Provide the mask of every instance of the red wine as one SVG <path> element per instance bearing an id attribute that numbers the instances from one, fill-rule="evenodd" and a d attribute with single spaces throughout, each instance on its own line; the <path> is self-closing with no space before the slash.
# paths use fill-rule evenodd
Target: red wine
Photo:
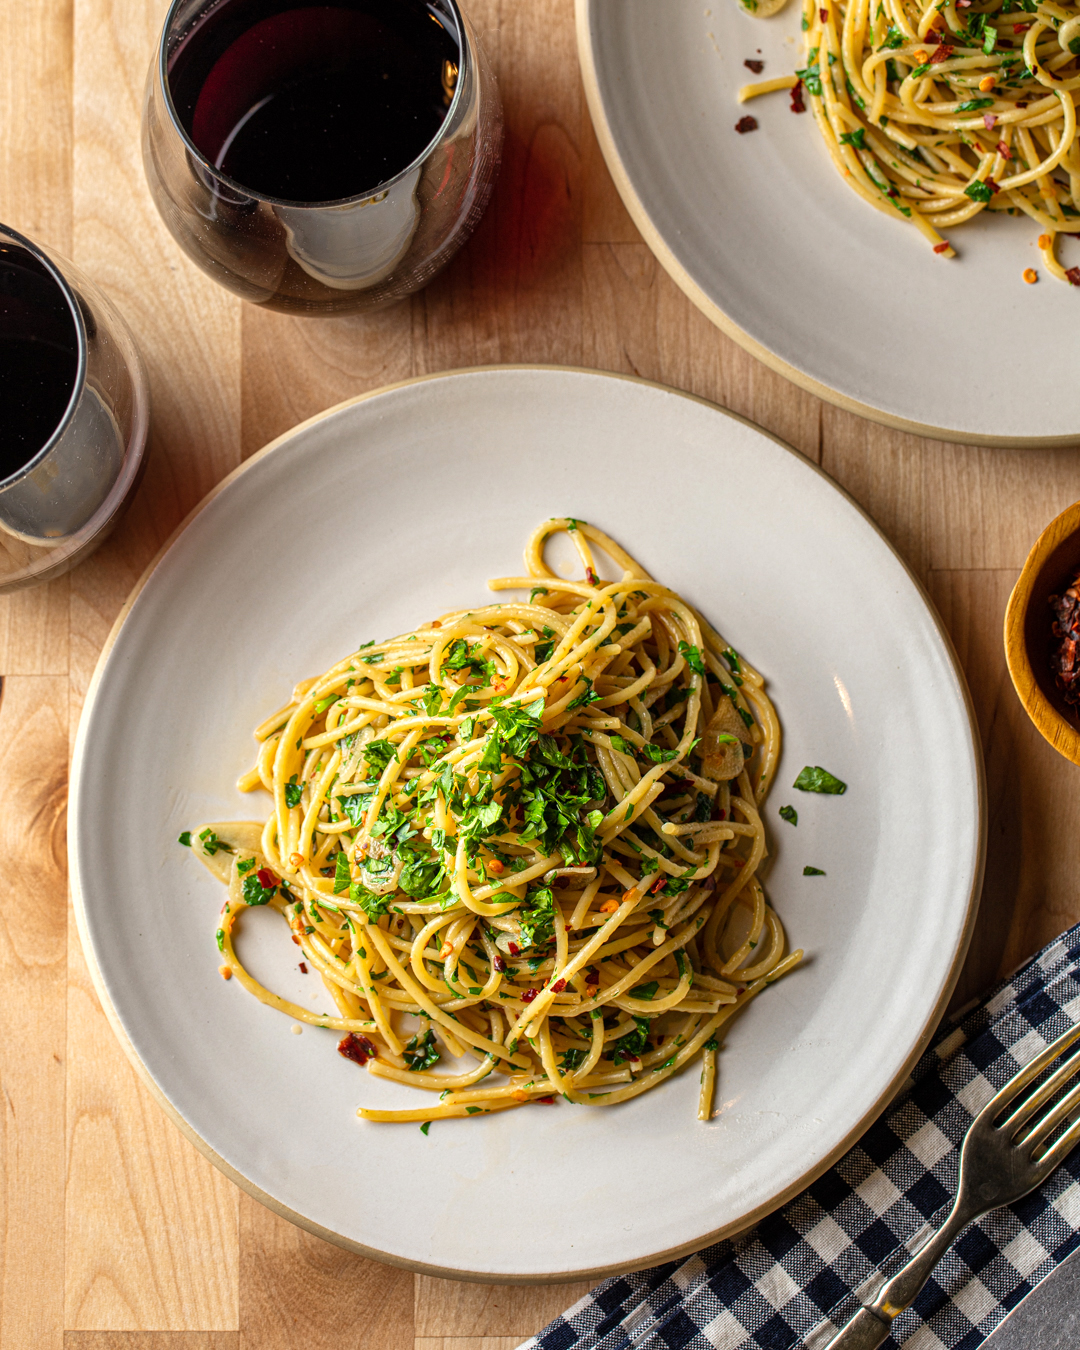
<path id="1" fill-rule="evenodd" d="M 0 481 L 24 467 L 48 442 L 63 418 L 73 394 L 78 373 L 78 340 L 75 322 L 65 295 L 45 266 L 29 251 L 12 243 L 0 243 Z"/>
<path id="2" fill-rule="evenodd" d="M 168 86 L 180 122 L 200 153 L 226 176 L 258 195 L 299 203 L 328 202 L 363 195 L 396 176 L 418 158 L 437 134 L 451 102 L 461 62 L 460 48 L 451 12 L 425 0 L 340 0 L 335 4 L 304 3 L 299 0 L 223 0 L 201 16 L 170 52 Z"/>

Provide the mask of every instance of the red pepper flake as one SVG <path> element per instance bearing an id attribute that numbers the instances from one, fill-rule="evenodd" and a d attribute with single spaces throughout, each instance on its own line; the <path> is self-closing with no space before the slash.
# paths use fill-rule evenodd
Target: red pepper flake
<path id="1" fill-rule="evenodd" d="M 936 29 L 932 28 L 927 31 L 925 36 L 922 40 L 925 44 L 933 46 L 940 45 L 944 39 Z"/>
<path id="2" fill-rule="evenodd" d="M 504 958 L 500 955 L 495 955 L 492 962 L 493 968 L 496 972 L 501 973 L 505 972 L 506 968 L 506 964 Z"/>
<path id="3" fill-rule="evenodd" d="M 556 1104 L 556 1097 L 553 1095 L 546 1096 L 532 1099 L 537 1103 L 542 1104 Z"/>
<path id="4" fill-rule="evenodd" d="M 758 122 L 754 117 L 747 115 L 740 119 L 735 125 L 735 129 L 740 135 L 758 129 Z"/>
<path id="5" fill-rule="evenodd" d="M 954 48 L 946 42 L 944 40 L 934 51 L 931 56 L 929 64 L 936 64 L 944 62 L 952 55 Z"/>
<path id="6" fill-rule="evenodd" d="M 297 935 L 293 934 L 292 939 L 293 942 L 298 945 L 302 945 L 300 939 Z"/>
<path id="7" fill-rule="evenodd" d="M 520 950 L 518 946 L 512 942 L 508 942 L 508 947 L 510 954 L 515 957 L 520 954 Z"/>
<path id="8" fill-rule="evenodd" d="M 265 889 L 271 889 L 280 884 L 280 879 L 269 868 L 262 868 L 257 871 L 256 876 L 261 886 Z"/>
<path id="9" fill-rule="evenodd" d="M 299 968 L 300 972 L 306 975 L 308 973 L 308 969 L 305 962 L 301 961 L 299 964 Z"/>
<path id="10" fill-rule="evenodd" d="M 941 254 L 947 251 L 950 246 L 949 242 L 947 240 L 933 246 L 933 252 L 936 254 Z"/>
<path id="11" fill-rule="evenodd" d="M 717 818 L 722 821 L 727 819 L 727 812 L 725 808 L 720 808 L 717 814 Z"/>
<path id="12" fill-rule="evenodd" d="M 595 984 L 599 984 L 600 976 L 599 971 L 594 968 L 590 968 L 586 974 L 585 980 L 586 985 Z M 1075 271 L 1080 271 L 1080 269 L 1072 269 Z"/>
<path id="13" fill-rule="evenodd" d="M 657 881 L 651 888 L 651 893 L 656 894 L 663 889 L 667 881 L 666 877 L 662 876 Z"/>
<path id="14" fill-rule="evenodd" d="M 1080 287 L 1080 266 L 1075 266 L 1065 270 L 1065 276 L 1071 285 Z"/>
<path id="15" fill-rule="evenodd" d="M 791 90 L 791 105 L 790 110 L 794 113 L 803 113 L 807 110 L 802 95 L 802 82 L 800 79 Z"/>
<path id="16" fill-rule="evenodd" d="M 530 988 L 522 992 L 521 997 L 522 1002 L 528 1004 L 532 1002 L 537 996 L 540 991 L 534 988 Z"/>
<path id="17" fill-rule="evenodd" d="M 366 1065 L 368 1059 L 377 1058 L 378 1050 L 374 1043 L 366 1037 L 350 1032 L 339 1042 L 338 1051 L 342 1056 L 362 1066 Z"/>
<path id="18" fill-rule="evenodd" d="M 588 567 L 586 570 L 586 579 L 587 583 L 594 586 L 597 585 L 598 578 L 596 573 L 592 567 Z"/>
<path id="19" fill-rule="evenodd" d="M 994 114 L 983 114 L 984 127 L 989 130 L 993 128 L 997 121 L 997 116 Z"/>
<path id="20" fill-rule="evenodd" d="M 828 20 L 828 10 L 825 8 L 819 8 L 819 13 L 820 21 L 825 24 Z"/>
<path id="21" fill-rule="evenodd" d="M 1033 25 L 1033 21 L 1013 25 L 1013 31 L 1014 35 L 1024 33 L 1028 31 Z"/>
<path id="22" fill-rule="evenodd" d="M 764 66 L 763 60 L 750 59 L 744 60 L 744 66 L 756 74 L 762 73 Z"/>
<path id="23" fill-rule="evenodd" d="M 996 147 L 997 152 L 1007 161 L 1011 161 L 1013 158 L 1013 154 L 1004 141 L 999 141 Z"/>
<path id="24" fill-rule="evenodd" d="M 992 194 L 996 194 L 1000 192 L 1000 185 L 989 176 L 985 181 L 986 185 L 990 188 Z"/>
<path id="25" fill-rule="evenodd" d="M 565 979 L 561 979 L 552 986 L 553 992 L 557 994 L 562 992 L 565 990 L 567 982 Z"/>

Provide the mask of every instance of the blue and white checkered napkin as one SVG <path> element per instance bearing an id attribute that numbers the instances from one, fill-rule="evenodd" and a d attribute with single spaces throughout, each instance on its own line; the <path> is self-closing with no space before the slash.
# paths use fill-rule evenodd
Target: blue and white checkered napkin
<path id="1" fill-rule="evenodd" d="M 974 1115 L 1013 1074 L 1080 1017 L 1080 929 L 1079 924 L 1047 947 L 983 1003 L 943 1028 L 914 1071 L 904 1092 L 852 1150 L 805 1192 L 750 1233 L 684 1259 L 603 1282 L 520 1350 L 781 1350 L 822 1347 L 908 1258 L 929 1225 L 938 1226 L 951 1204 L 957 1182 L 960 1144 Z M 1009 1209 L 996 1211 L 963 1231 L 916 1301 L 897 1321 L 887 1346 L 919 1350 L 976 1350 L 1012 1308 L 1080 1244 L 1080 1148 L 1036 1191 Z"/>

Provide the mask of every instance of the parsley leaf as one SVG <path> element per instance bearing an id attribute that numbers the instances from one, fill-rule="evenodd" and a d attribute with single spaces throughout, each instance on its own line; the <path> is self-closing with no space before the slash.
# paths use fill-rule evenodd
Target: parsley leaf
<path id="1" fill-rule="evenodd" d="M 409 1071 L 425 1071 L 440 1061 L 440 1054 L 432 1031 L 428 1029 L 424 1034 L 417 1033 L 407 1043 L 402 1054 Z"/>
<path id="2" fill-rule="evenodd" d="M 337 853 L 335 863 L 335 871 L 333 893 L 339 894 L 348 890 L 351 884 L 351 877 L 347 853 L 343 850 Z"/>
<path id="3" fill-rule="evenodd" d="M 966 186 L 963 193 L 973 200 L 986 203 L 990 201 L 993 195 L 992 189 L 984 182 L 979 181 L 975 181 Z"/>
<path id="4" fill-rule="evenodd" d="M 797 812 L 795 808 L 789 805 L 781 807 L 779 811 L 780 817 L 794 826 L 797 826 L 798 820 Z"/>
<path id="5" fill-rule="evenodd" d="M 264 887 L 260 881 L 258 872 L 245 877 L 242 884 L 242 893 L 245 903 L 251 906 L 260 906 L 268 904 L 278 890 L 277 886 Z"/>
<path id="6" fill-rule="evenodd" d="M 805 766 L 792 786 L 803 791 L 825 794 L 841 795 L 847 791 L 847 785 L 822 767 L 818 766 Z"/>
<path id="7" fill-rule="evenodd" d="M 526 906 L 518 910 L 515 915 L 520 924 L 522 944 L 527 948 L 543 946 L 550 942 L 554 934 L 554 899 L 553 890 L 549 887 L 542 887 L 526 894 Z"/>
<path id="8" fill-rule="evenodd" d="M 678 646 L 679 654 L 683 656 L 688 666 L 698 674 L 704 676 L 707 671 L 699 648 L 680 639 Z"/>
<path id="9" fill-rule="evenodd" d="M 362 753 L 372 771 L 376 776 L 381 777 L 387 766 L 397 754 L 397 747 L 385 738 L 368 742 L 362 748 Z"/>
<path id="10" fill-rule="evenodd" d="M 291 809 L 300 805 L 302 794 L 302 789 L 297 781 L 298 775 L 293 774 L 285 788 L 284 793 L 286 806 Z"/>
<path id="11" fill-rule="evenodd" d="M 183 831 L 178 837 L 178 843 L 186 847 L 191 847 L 191 831 Z"/>
<path id="12" fill-rule="evenodd" d="M 803 876 L 823 876 L 827 874 L 821 869 L 811 866 L 806 866 L 803 870 Z"/>
<path id="13" fill-rule="evenodd" d="M 617 1067 L 627 1059 L 636 1059 L 646 1047 L 651 1023 L 648 1018 L 634 1016 L 633 1020 L 635 1024 L 634 1030 L 628 1032 L 614 1042 L 614 1063 Z"/>
<path id="14" fill-rule="evenodd" d="M 661 763 L 673 760 L 677 757 L 679 751 L 675 748 L 658 746 L 652 743 L 645 743 L 640 749 L 640 753 L 655 763 Z"/>
<path id="15" fill-rule="evenodd" d="M 198 835 L 204 851 L 211 856 L 215 856 L 218 851 L 233 852 L 232 847 L 220 839 L 213 830 L 208 827 Z"/>
<path id="16" fill-rule="evenodd" d="M 500 738 L 506 754 L 521 760 L 537 739 L 546 702 L 545 696 L 541 695 L 529 704 L 514 703 L 490 705 L 490 713 L 501 734 Z"/>
<path id="17" fill-rule="evenodd" d="M 498 773 L 502 766 L 502 747 L 499 732 L 495 731 L 486 738 L 483 752 L 478 764 L 478 769 L 485 772 Z"/>
<path id="18" fill-rule="evenodd" d="M 842 133 L 840 137 L 841 143 L 849 145 L 858 150 L 865 150 L 865 129 L 860 127 L 856 131 L 848 133 Z"/>
<path id="19" fill-rule="evenodd" d="M 374 894 L 358 883 L 354 882 L 349 886 L 349 900 L 358 905 L 372 922 L 387 912 L 386 898 Z"/>

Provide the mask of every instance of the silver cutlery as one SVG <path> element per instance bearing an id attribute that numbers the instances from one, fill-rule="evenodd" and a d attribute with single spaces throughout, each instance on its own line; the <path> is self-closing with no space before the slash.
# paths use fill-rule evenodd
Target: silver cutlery
<path id="1" fill-rule="evenodd" d="M 1046 1180 L 1080 1139 L 1080 1119 L 1069 1121 L 1080 1109 L 1080 1081 L 1057 1100 L 1064 1087 L 1080 1075 L 1080 1052 L 1063 1062 L 1027 1097 L 1024 1091 L 1080 1038 L 1079 1024 L 1066 1031 L 1022 1069 L 976 1115 L 963 1141 L 957 1197 L 947 1218 L 900 1271 L 885 1283 L 875 1299 L 862 1307 L 853 1319 L 829 1342 L 825 1350 L 873 1350 L 889 1338 L 894 1320 L 913 1303 L 932 1271 L 959 1233 L 971 1222 L 996 1209 L 1016 1202 Z M 1064 1122 L 1068 1128 L 1051 1144 L 1051 1136 Z"/>

